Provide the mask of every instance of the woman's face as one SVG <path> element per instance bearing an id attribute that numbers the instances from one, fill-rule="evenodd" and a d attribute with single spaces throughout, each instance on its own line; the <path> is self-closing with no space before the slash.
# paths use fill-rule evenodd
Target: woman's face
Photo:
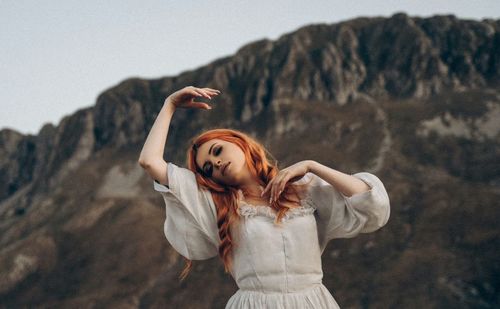
<path id="1" fill-rule="evenodd" d="M 218 139 L 213 139 L 206 142 L 199 147 L 197 153 L 195 160 L 199 168 L 204 171 L 205 176 L 219 183 L 227 185 L 241 185 L 247 182 L 250 178 L 250 174 L 246 164 L 244 152 L 236 144 Z"/>

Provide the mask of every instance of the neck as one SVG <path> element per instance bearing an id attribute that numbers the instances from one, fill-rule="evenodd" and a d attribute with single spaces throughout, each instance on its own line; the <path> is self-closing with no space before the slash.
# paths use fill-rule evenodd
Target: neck
<path id="1" fill-rule="evenodd" d="M 255 197 L 256 196 L 260 197 L 261 194 L 264 189 L 258 182 L 251 182 L 241 186 L 240 188 L 244 195 L 248 197 L 253 196 Z"/>

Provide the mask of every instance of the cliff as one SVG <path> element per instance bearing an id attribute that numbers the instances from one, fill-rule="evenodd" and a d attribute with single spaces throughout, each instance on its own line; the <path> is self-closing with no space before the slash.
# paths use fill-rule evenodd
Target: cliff
<path id="1" fill-rule="evenodd" d="M 147 307 L 220 308 L 237 289 L 217 258 L 197 263 L 185 283 L 176 280 L 184 262 L 167 243 L 162 231 L 164 216 L 163 199 L 152 189 L 152 181 L 137 164 L 140 149 L 167 95 L 187 85 L 217 88 L 224 92 L 213 101 L 213 111 L 178 110 L 171 124 L 165 158 L 184 166 L 187 140 L 206 128 L 230 127 L 242 130 L 260 139 L 280 162 L 282 168 L 299 160 L 312 159 L 345 172 L 370 171 L 382 179 L 391 199 L 392 212 L 389 224 L 376 233 L 331 242 L 323 255 L 324 282 L 342 307 L 415 307 L 492 308 L 499 305 L 498 265 L 500 230 L 497 225 L 500 175 L 499 153 L 500 137 L 500 20 L 462 20 L 452 16 L 417 18 L 398 13 L 390 18 L 359 18 L 335 24 L 309 25 L 272 41 L 264 39 L 244 46 L 233 55 L 175 76 L 149 80 L 129 78 L 100 93 L 94 106 L 67 115 L 58 125 L 46 124 L 35 137 L 6 129 L 0 131 L 0 305 L 7 307 L 27 306 L 52 307 Z"/>

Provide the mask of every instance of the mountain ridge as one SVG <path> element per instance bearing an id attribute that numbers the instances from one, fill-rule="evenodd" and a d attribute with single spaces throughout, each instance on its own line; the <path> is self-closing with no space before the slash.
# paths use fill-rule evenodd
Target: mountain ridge
<path id="1" fill-rule="evenodd" d="M 313 159 L 344 172 L 369 171 L 379 176 L 387 186 L 393 210 L 388 226 L 372 234 L 332 242 L 324 253 L 325 282 L 341 305 L 353 307 L 381 307 L 423 305 L 442 307 L 495 307 L 499 302 L 499 270 L 496 264 L 499 231 L 495 224 L 500 167 L 496 159 L 500 153 L 500 92 L 497 87 L 500 73 L 500 20 L 462 20 L 450 15 L 425 18 L 396 14 L 391 17 L 359 18 L 338 23 L 303 26 L 274 40 L 263 39 L 243 45 L 236 53 L 174 76 L 152 79 L 128 78 L 98 94 L 95 104 L 64 117 L 57 126 L 46 123 L 36 135 L 24 135 L 10 129 L 0 129 L 0 303 L 9 306 L 38 303 L 62 307 L 98 305 L 137 307 L 141 305 L 155 307 L 176 306 L 221 307 L 236 287 L 222 271 L 218 259 L 199 263 L 186 284 L 175 282 L 182 262 L 160 233 L 165 211 L 149 180 L 136 162 L 141 147 L 165 99 L 170 93 L 187 85 L 206 86 L 223 90 L 212 103 L 213 111 L 178 110 L 172 120 L 164 157 L 173 162 L 184 163 L 186 143 L 197 132 L 216 127 L 230 127 L 243 130 L 262 141 L 283 167 L 300 159 Z M 202 290 L 207 279 L 220 289 Z M 208 300 L 202 301 L 193 296 L 191 288 Z"/>

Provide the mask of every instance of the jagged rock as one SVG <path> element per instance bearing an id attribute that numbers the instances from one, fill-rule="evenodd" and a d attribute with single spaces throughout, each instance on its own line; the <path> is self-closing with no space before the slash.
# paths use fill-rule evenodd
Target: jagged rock
<path id="1" fill-rule="evenodd" d="M 236 288 L 218 259 L 198 263 L 184 284 L 176 281 L 183 261 L 167 243 L 161 230 L 165 214 L 162 199 L 153 191 L 152 182 L 137 164 L 140 149 L 167 95 L 189 84 L 221 89 L 223 93 L 213 103 L 214 111 L 178 110 L 171 122 L 165 157 L 183 166 L 188 139 L 205 129 L 216 127 L 233 127 L 247 132 L 262 141 L 279 161 L 280 168 L 303 159 L 313 159 L 349 174 L 362 170 L 375 173 L 384 183 L 391 199 L 391 220 L 381 231 L 354 239 L 334 241 L 324 255 L 324 282 L 336 292 L 342 307 L 499 307 L 499 289 L 494 280 L 499 250 L 498 211 L 500 94 L 498 86 L 500 70 L 500 20 L 462 20 L 450 15 L 416 19 L 400 13 L 388 18 L 359 18 L 335 24 L 310 25 L 272 40 L 264 39 L 245 45 L 232 55 L 175 76 L 148 80 L 130 77 L 98 95 L 96 105 L 63 118 L 57 126 L 45 124 L 36 136 L 25 136 L 11 129 L 0 130 L 0 303 L 7 308 L 40 306 L 51 307 L 222 307 Z"/>

